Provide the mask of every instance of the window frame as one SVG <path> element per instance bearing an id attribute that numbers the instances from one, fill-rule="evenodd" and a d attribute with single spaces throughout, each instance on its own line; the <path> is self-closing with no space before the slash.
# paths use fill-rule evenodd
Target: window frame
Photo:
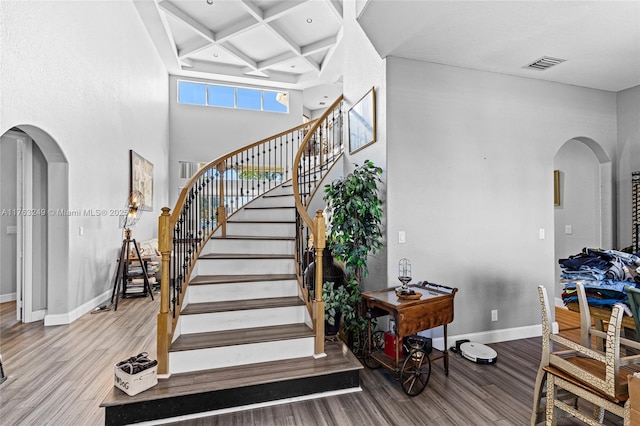
<path id="1" fill-rule="evenodd" d="M 289 98 L 289 92 L 281 90 L 259 89 L 250 87 L 208 83 L 190 80 L 181 79 L 177 79 L 177 92 L 176 101 L 178 104 L 209 107 L 233 109 L 248 111 L 253 111 L 279 113 L 289 114 L 289 105 L 279 104 L 285 107 L 283 111 L 275 109 L 266 109 L 265 97 L 265 93 L 276 93 L 274 94 L 282 93 L 286 94 L 286 97 Z M 200 85 L 204 86 L 204 90 L 205 96 L 204 103 L 190 103 L 181 101 L 181 83 L 185 83 L 191 85 Z M 233 88 L 233 106 L 223 105 L 218 105 L 210 103 L 210 87 Z M 260 108 L 246 108 L 238 105 L 238 90 L 259 92 L 260 98 Z"/>

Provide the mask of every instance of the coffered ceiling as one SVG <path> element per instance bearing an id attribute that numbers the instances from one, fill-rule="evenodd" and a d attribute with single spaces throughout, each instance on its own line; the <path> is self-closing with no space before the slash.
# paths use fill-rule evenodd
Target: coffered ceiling
<path id="1" fill-rule="evenodd" d="M 342 92 L 342 66 L 348 61 L 343 50 L 343 8 L 355 1 L 357 5 L 358 22 L 381 57 L 394 56 L 617 92 L 640 84 L 640 0 L 562 1 L 558 0 L 504 1 L 416 0 L 132 0 L 170 74 L 236 83 L 255 84 L 268 87 L 303 90 L 304 106 L 311 110 L 322 108 Z M 565 60 L 559 64 L 544 71 L 525 67 L 544 56 Z"/>
<path id="2" fill-rule="evenodd" d="M 334 58 L 335 54 L 340 54 L 338 46 L 342 36 L 342 2 L 337 0 L 155 0 L 134 2 L 169 72 L 174 75 L 197 77 L 236 83 L 258 84 L 263 86 L 304 90 L 310 88 L 314 101 L 305 100 L 305 106 L 313 110 L 321 107 L 320 102 L 332 102 L 342 91 L 340 82 L 341 76 L 342 57 Z"/>

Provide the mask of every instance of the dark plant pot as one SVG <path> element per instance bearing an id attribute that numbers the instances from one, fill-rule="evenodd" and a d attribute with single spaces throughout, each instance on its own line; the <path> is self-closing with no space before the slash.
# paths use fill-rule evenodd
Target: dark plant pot
<path id="1" fill-rule="evenodd" d="M 335 317 L 335 323 L 334 325 L 330 325 L 328 321 L 329 320 L 325 320 L 325 335 L 328 336 L 333 336 L 337 335 L 340 327 L 341 313 L 342 312 L 337 311 Z"/>

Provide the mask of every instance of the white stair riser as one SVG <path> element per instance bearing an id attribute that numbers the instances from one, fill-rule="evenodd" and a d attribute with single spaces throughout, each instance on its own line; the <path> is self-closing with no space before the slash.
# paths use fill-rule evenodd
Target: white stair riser
<path id="1" fill-rule="evenodd" d="M 291 274 L 295 273 L 295 262 L 291 259 L 200 259 L 197 261 L 198 275 L 248 275 L 271 274 Z"/>
<path id="2" fill-rule="evenodd" d="M 297 324 L 305 322 L 306 306 L 293 306 L 289 307 L 284 307 L 246 310 L 232 311 L 185 315 L 181 315 L 179 319 L 180 334 L 188 334 L 248 328 L 269 326 L 276 325 Z"/>
<path id="3" fill-rule="evenodd" d="M 268 342 L 186 351 L 170 352 L 169 357 L 169 363 L 172 374 L 242 365 L 312 356 L 314 349 L 314 338 L 291 339 L 280 341 Z"/>
<path id="4" fill-rule="evenodd" d="M 187 290 L 187 294 L 185 298 L 190 303 L 198 303 L 243 300 L 276 297 L 293 297 L 298 295 L 298 287 L 297 280 L 290 280 L 266 281 L 226 283 L 191 285 Z"/>
<path id="5" fill-rule="evenodd" d="M 295 221 L 295 209 L 288 207 L 276 207 L 272 208 L 250 208 L 242 209 L 232 217 L 232 220 L 247 221 L 281 221 L 286 220 L 291 221 Z"/>
<path id="6" fill-rule="evenodd" d="M 295 223 L 273 223 L 275 222 L 267 223 L 241 222 L 229 222 L 227 225 L 227 235 L 259 236 L 295 237 Z"/>
<path id="7" fill-rule="evenodd" d="M 270 240 L 248 239 L 231 239 L 211 238 L 201 253 L 205 254 L 210 253 L 226 253 L 269 254 L 294 254 L 295 240 Z"/>
<path id="8" fill-rule="evenodd" d="M 253 200 L 249 205 L 252 207 L 278 207 L 295 206 L 295 200 L 292 194 L 291 196 L 283 196 L 263 197 Z"/>
<path id="9" fill-rule="evenodd" d="M 280 186 L 269 191 L 265 194 L 266 196 L 281 195 L 285 194 L 288 195 L 292 195 L 293 193 L 293 188 L 291 184 L 291 181 L 284 183 Z"/>

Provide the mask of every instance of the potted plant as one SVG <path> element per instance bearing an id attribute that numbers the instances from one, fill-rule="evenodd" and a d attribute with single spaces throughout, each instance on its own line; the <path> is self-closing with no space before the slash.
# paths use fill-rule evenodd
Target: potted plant
<path id="1" fill-rule="evenodd" d="M 361 298 L 359 285 L 368 272 L 367 265 L 368 257 L 382 247 L 382 203 L 378 196 L 378 183 L 382 181 L 379 176 L 382 172 L 381 168 L 374 165 L 372 161 L 367 160 L 361 166 L 357 165 L 352 173 L 325 186 L 324 200 L 328 203 L 330 218 L 327 243 L 336 259 L 344 262 L 346 273 L 349 278 L 345 290 L 348 295 L 348 308 L 343 308 L 344 328 L 347 333 L 349 344 L 356 354 L 364 349 L 360 338 L 366 327 L 366 321 L 359 313 Z"/>
<path id="2" fill-rule="evenodd" d="M 323 285 L 323 300 L 325 304 L 325 335 L 336 335 L 339 329 L 341 319 L 343 319 L 344 330 L 349 333 L 363 331 L 362 322 L 358 312 L 361 296 L 356 279 L 351 279 L 344 285 L 335 286 L 333 282 L 326 281 Z"/>
<path id="3" fill-rule="evenodd" d="M 330 226 L 328 240 L 329 246 L 336 259 L 344 262 L 347 275 L 352 274 L 358 283 L 368 274 L 367 263 L 368 254 L 373 254 L 382 247 L 382 216 L 381 201 L 378 196 L 377 184 L 381 181 L 379 176 L 382 172 L 381 168 L 374 165 L 372 161 L 366 160 L 362 166 L 357 166 L 352 173 L 325 186 L 325 194 L 324 199 L 328 204 L 330 215 Z"/>
<path id="4" fill-rule="evenodd" d="M 325 309 L 325 335 L 329 336 L 333 336 L 337 334 L 339 330 L 340 322 L 343 313 L 348 316 L 350 307 L 348 302 L 349 296 L 345 287 L 343 286 L 335 286 L 333 282 L 328 281 L 323 283 L 323 298 Z"/>

